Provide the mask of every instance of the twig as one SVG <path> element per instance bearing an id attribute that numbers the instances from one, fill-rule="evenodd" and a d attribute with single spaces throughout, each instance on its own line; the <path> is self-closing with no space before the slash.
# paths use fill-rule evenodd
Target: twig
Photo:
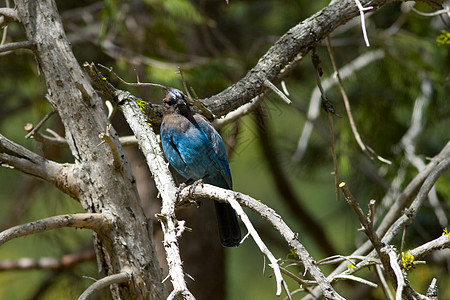
<path id="1" fill-rule="evenodd" d="M 282 287 L 284 287 L 288 295 L 290 294 L 286 283 L 283 279 L 279 266 L 278 261 L 273 255 L 265 244 L 262 240 L 248 217 L 245 213 L 242 208 L 236 200 L 235 198 L 227 198 L 228 202 L 236 212 L 236 213 L 244 224 L 262 253 L 269 259 L 270 265 L 274 271 L 274 273 L 276 280 L 276 287 L 277 285 L 276 294 L 278 296 L 280 296 L 282 291 Z"/>
<path id="2" fill-rule="evenodd" d="M 423 16 L 429 17 L 446 14 L 447 15 L 450 17 L 450 11 L 449 7 L 430 13 L 425 13 L 418 10 L 413 7 L 410 8 L 416 13 Z"/>
<path id="3" fill-rule="evenodd" d="M 307 120 L 304 126 L 302 133 L 298 142 L 297 149 L 292 158 L 293 162 L 299 162 L 302 158 L 307 148 L 313 127 L 313 123 L 317 118 L 319 116 L 321 99 L 321 94 L 318 86 L 313 91 L 310 100 L 310 102 L 307 114 Z M 384 51 L 379 49 L 374 51 L 368 52 L 358 57 L 351 62 L 340 69 L 339 72 L 342 80 L 347 78 L 354 74 L 358 70 L 363 68 L 371 63 L 384 57 Z M 334 75 L 322 81 L 323 90 L 326 91 L 338 83 L 338 82 Z"/>
<path id="4" fill-rule="evenodd" d="M 140 83 L 142 82 L 134 83 L 130 83 L 126 81 L 116 74 L 113 70 L 113 68 L 109 68 L 101 64 L 98 64 L 98 65 L 106 70 L 110 73 L 117 79 L 122 83 L 128 86 L 139 87 L 150 87 L 167 88 L 164 86 L 159 84 L 153 83 Z"/>
<path id="5" fill-rule="evenodd" d="M 116 169 L 120 169 L 122 166 L 122 161 L 120 157 L 120 155 L 116 146 L 111 137 L 110 132 L 111 124 L 109 124 L 106 128 L 105 134 L 104 132 L 100 133 L 99 136 L 103 141 L 107 143 L 110 148 L 112 152 L 113 158 L 113 164 Z"/>
<path id="6" fill-rule="evenodd" d="M 250 113 L 259 106 L 260 102 L 263 100 L 264 96 L 260 95 L 258 95 L 251 100 L 247 103 L 241 106 L 237 109 L 236 110 L 229 113 L 225 116 L 222 118 L 214 120 L 213 124 L 216 129 L 219 129 L 228 124 Z"/>
<path id="7" fill-rule="evenodd" d="M 178 73 L 179 73 L 182 80 L 182 82 L 184 89 L 186 93 L 189 98 L 193 98 L 192 97 L 187 86 L 186 80 L 185 80 L 183 72 L 180 66 L 176 67 L 178 68 Z"/>
<path id="8" fill-rule="evenodd" d="M 12 8 L 7 7 L 3 7 L 1 8 L 0 9 L 0 28 L 11 22 L 20 22 L 18 14 L 16 10 Z"/>
<path id="9" fill-rule="evenodd" d="M 333 118 L 331 112 L 327 112 L 328 119 L 329 123 L 330 136 L 331 142 L 331 149 L 333 161 L 334 170 L 333 174 L 334 174 L 335 185 L 336 199 L 338 202 L 340 199 L 340 195 L 338 185 L 339 180 L 338 165 L 335 147 L 335 139 L 333 125 Z"/>
<path id="10" fill-rule="evenodd" d="M 320 77 L 322 72 L 320 66 L 320 59 L 317 54 L 315 49 L 313 49 L 312 56 L 313 66 L 314 64 L 317 85 L 321 94 L 322 101 L 322 105 L 325 109 L 327 113 L 329 124 L 329 130 L 331 145 L 331 149 L 333 161 L 334 171 L 333 171 L 335 182 L 335 187 L 334 185 L 337 201 L 341 200 L 340 199 L 340 195 L 338 185 L 339 180 L 338 165 L 336 156 L 334 135 L 333 122 L 332 114 L 336 114 L 332 105 L 327 98 L 324 91 Z"/>
<path id="11" fill-rule="evenodd" d="M 402 300 L 402 296 L 403 290 L 406 284 L 405 281 L 403 274 L 397 261 L 397 255 L 395 249 L 392 248 L 394 247 L 390 247 L 391 249 L 386 249 L 389 259 L 391 268 L 393 270 L 397 280 L 397 284 L 396 295 L 395 299 L 398 300 Z"/>
<path id="12" fill-rule="evenodd" d="M 450 158 L 450 140 L 443 148 L 438 155 L 433 158 L 424 169 L 420 171 L 417 175 L 406 187 L 401 194 L 397 197 L 377 229 L 377 234 L 380 236 L 384 235 L 390 226 L 397 220 L 401 213 L 409 202 L 413 199 L 424 182 L 441 162 L 447 158 Z"/>
<path id="13" fill-rule="evenodd" d="M 363 142 L 358 131 L 352 114 L 349 100 L 344 88 L 341 76 L 338 69 L 331 46 L 330 39 L 328 35 L 327 40 L 327 46 L 330 58 L 340 90 L 344 103 L 351 128 L 354 136 L 358 144 L 363 152 L 371 159 L 373 159 L 372 153 L 375 155 L 377 159 L 388 164 L 391 164 L 391 162 L 377 155 L 373 151 L 373 150 L 367 147 Z M 360 2 L 357 0 L 356 1 Z"/>
<path id="14" fill-rule="evenodd" d="M 446 248 L 450 248 L 450 236 L 445 234 L 442 235 L 442 236 L 426 243 L 411 250 L 410 250 L 409 254 L 413 256 L 415 260 L 423 257 L 429 254 L 434 251 L 439 250 Z"/>
<path id="15" fill-rule="evenodd" d="M 348 280 L 352 280 L 369 286 L 375 288 L 379 287 L 378 286 L 377 284 L 359 277 L 351 275 L 341 274 L 334 277 L 335 280 L 340 279 Z"/>
<path id="16" fill-rule="evenodd" d="M 55 216 L 24 224 L 7 229 L 0 233 L 0 245 L 1 245 L 15 238 L 21 237 L 54 229 L 70 227 L 90 229 L 100 233 L 108 227 L 110 223 L 104 214 L 98 213 L 82 213 L 78 214 L 70 214 Z"/>
<path id="17" fill-rule="evenodd" d="M 441 175 L 445 171 L 450 168 L 450 158 L 447 158 L 438 164 L 429 175 L 424 182 L 417 195 L 415 199 L 411 204 L 404 214 L 399 217 L 392 225 L 383 237 L 382 239 L 382 243 L 389 244 L 399 231 L 403 229 L 407 225 L 411 223 L 414 219 L 418 211 L 427 197 L 430 190 L 433 186 L 436 181 Z"/>
<path id="18" fill-rule="evenodd" d="M 27 135 L 26 134 L 25 139 L 29 139 L 36 131 L 40 129 L 40 128 L 50 117 L 56 113 L 56 111 L 52 110 L 51 112 L 47 113 L 44 117 L 35 127 L 31 129 Z"/>
<path id="19" fill-rule="evenodd" d="M 72 182 L 68 182 L 66 176 L 73 169 L 74 165 L 66 164 L 61 164 L 48 160 L 41 156 L 7 139 L 7 138 L 0 134 L 0 166 L 6 166 L 13 167 L 27 174 L 29 174 L 53 184 L 76 199 L 77 189 L 74 189 Z"/>
<path id="20" fill-rule="evenodd" d="M 359 0 L 354 0 L 358 8 L 360 14 L 361 20 L 361 27 L 363 34 L 364 39 L 367 47 L 370 47 L 370 44 L 368 39 L 366 30 L 364 12 L 367 11 L 371 10 L 374 8 L 371 6 L 364 8 Z"/>
<path id="21" fill-rule="evenodd" d="M 36 45 L 36 42 L 34 41 L 24 41 L 22 42 L 14 42 L 2 45 L 0 45 L 0 53 L 14 50 L 21 49 L 21 48 L 26 49 L 32 50 Z"/>
<path id="22" fill-rule="evenodd" d="M 365 233 L 368 237 L 372 243 L 380 258 L 382 257 L 380 252 L 382 245 L 380 239 L 373 229 L 373 225 L 370 220 L 370 219 L 365 216 L 357 201 L 353 197 L 345 182 L 340 182 L 339 186 L 344 194 L 347 202 L 354 210 L 360 222 L 363 227 Z"/>
<path id="23" fill-rule="evenodd" d="M 290 104 L 293 102 L 282 92 L 276 87 L 273 83 L 266 79 L 264 82 L 264 85 L 269 88 L 277 94 L 285 103 Z"/>
<path id="24" fill-rule="evenodd" d="M 79 300 L 87 300 L 88 298 L 96 293 L 102 289 L 114 284 L 126 283 L 130 280 L 132 275 L 129 271 L 124 271 L 121 273 L 107 276 L 101 279 L 100 279 L 86 289 L 78 299 Z"/>
<path id="25" fill-rule="evenodd" d="M 387 283 L 384 275 L 382 271 L 381 266 L 377 264 L 375 267 L 376 269 L 377 274 L 382 285 L 385 296 L 390 300 L 394 300 L 390 289 Z"/>
<path id="26" fill-rule="evenodd" d="M 430 298 L 432 300 L 437 300 L 438 298 L 438 289 L 436 285 L 437 279 L 435 278 L 433 278 L 431 283 L 427 290 L 426 296 Z"/>

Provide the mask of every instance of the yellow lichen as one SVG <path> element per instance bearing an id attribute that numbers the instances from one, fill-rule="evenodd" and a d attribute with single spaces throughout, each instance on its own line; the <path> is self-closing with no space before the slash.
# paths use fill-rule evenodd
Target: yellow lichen
<path id="1" fill-rule="evenodd" d="M 406 251 L 408 252 L 402 252 L 402 260 L 401 258 L 402 265 L 405 270 L 409 270 L 413 268 L 417 263 L 415 260 L 415 258 L 411 253 L 410 255 L 411 250 Z"/>

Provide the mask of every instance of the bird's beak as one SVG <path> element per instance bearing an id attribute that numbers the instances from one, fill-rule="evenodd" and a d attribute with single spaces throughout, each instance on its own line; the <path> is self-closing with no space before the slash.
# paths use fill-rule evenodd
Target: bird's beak
<path id="1" fill-rule="evenodd" d="M 187 106 L 187 103 L 184 98 L 180 98 L 180 96 L 177 100 L 177 105 L 180 106 Z"/>

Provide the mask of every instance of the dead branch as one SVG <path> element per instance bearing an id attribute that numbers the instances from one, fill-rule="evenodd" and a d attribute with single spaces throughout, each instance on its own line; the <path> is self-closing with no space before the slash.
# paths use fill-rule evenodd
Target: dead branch
<path id="1" fill-rule="evenodd" d="M 62 269 L 69 268 L 77 264 L 87 261 L 91 261 L 95 260 L 95 252 L 90 250 L 81 252 L 68 254 L 61 257 L 46 257 L 34 258 L 26 257 L 14 260 L 4 260 L 0 261 L 0 270 L 23 270 L 38 269 L 57 270 Z"/>
<path id="2" fill-rule="evenodd" d="M 270 223 L 283 237 L 298 256 L 303 263 L 305 267 L 311 274 L 318 284 L 321 290 L 321 293 L 328 299 L 343 299 L 332 287 L 319 268 L 314 260 L 299 240 L 298 235 L 292 231 L 275 211 L 261 202 L 241 193 L 219 188 L 214 186 L 201 183 L 182 189 L 179 194 L 180 199 L 187 199 L 208 198 L 218 201 L 230 203 L 230 199 L 235 199 L 239 204 L 248 208 L 255 212 Z"/>
<path id="3" fill-rule="evenodd" d="M 132 271 L 124 271 L 120 273 L 107 276 L 97 281 L 88 288 L 83 293 L 78 299 L 79 300 L 86 300 L 91 296 L 98 292 L 98 291 L 111 285 L 116 284 L 125 283 L 129 281 L 132 275 Z"/>
<path id="4" fill-rule="evenodd" d="M 99 233 L 101 233 L 109 227 L 110 222 L 104 214 L 96 213 L 83 213 L 79 214 L 70 214 L 50 217 L 48 218 L 20 225 L 7 229 L 0 233 L 0 245 L 1 245 L 15 238 L 21 237 L 46 231 L 65 227 L 69 227 L 89 229 L 93 230 Z"/>

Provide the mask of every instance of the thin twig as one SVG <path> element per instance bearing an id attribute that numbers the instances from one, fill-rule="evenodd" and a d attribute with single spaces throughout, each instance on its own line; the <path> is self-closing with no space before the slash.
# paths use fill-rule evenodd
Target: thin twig
<path id="1" fill-rule="evenodd" d="M 296 151 L 291 159 L 298 164 L 303 157 L 308 145 L 312 131 L 314 121 L 319 117 L 321 98 L 321 93 L 318 86 L 313 91 L 310 100 L 310 102 L 307 114 L 307 119 L 298 142 Z M 347 78 L 354 74 L 358 70 L 363 68 L 369 64 L 384 57 L 385 54 L 383 50 L 379 49 L 374 51 L 368 52 L 358 57 L 351 62 L 340 69 L 339 72 L 341 79 Z M 337 79 L 333 76 L 331 76 L 322 81 L 323 90 L 326 91 L 338 83 Z"/>
<path id="2" fill-rule="evenodd" d="M 122 83 L 128 86 L 139 87 L 151 87 L 166 88 L 168 87 L 159 84 L 153 83 L 144 83 L 140 82 L 136 83 L 130 83 L 126 81 L 116 74 L 113 70 L 113 68 L 109 68 L 101 64 L 98 64 L 98 65 L 106 70 L 110 73 L 117 79 Z"/>
<path id="3" fill-rule="evenodd" d="M 390 261 L 390 265 L 396 277 L 397 281 L 396 297 L 394 298 L 397 300 L 402 300 L 402 296 L 403 290 L 405 286 L 405 280 L 403 274 L 397 261 L 397 255 L 395 250 L 394 249 L 390 249 L 387 253 Z"/>
<path id="4" fill-rule="evenodd" d="M 293 102 L 282 92 L 271 82 L 269 80 L 265 80 L 264 83 L 265 86 L 269 88 L 277 94 L 285 103 L 290 104 Z"/>
<path id="5" fill-rule="evenodd" d="M 370 45 L 367 34 L 365 23 L 365 19 L 364 12 L 367 11 L 371 10 L 374 8 L 371 6 L 364 8 L 359 0 L 354 0 L 357 6 L 360 13 L 361 23 L 361 27 L 363 34 L 364 40 L 366 44 L 367 47 L 370 47 Z"/>
<path id="6" fill-rule="evenodd" d="M 336 198 L 338 202 L 340 200 L 340 196 L 338 184 L 339 180 L 338 165 L 336 152 L 335 147 L 335 138 L 333 126 L 333 120 L 332 113 L 328 111 L 327 113 L 329 124 L 330 135 L 331 143 L 331 149 L 333 161 L 334 170 L 333 175 L 334 173 L 335 185 Z"/>
<path id="7" fill-rule="evenodd" d="M 336 279 L 353 280 L 353 281 L 361 283 L 369 286 L 375 288 L 379 287 L 378 286 L 377 284 L 359 277 L 351 275 L 341 274 L 334 277 Z"/>
<path id="8" fill-rule="evenodd" d="M 436 11 L 431 13 L 425 13 L 418 10 L 413 7 L 410 8 L 416 13 L 422 16 L 431 17 L 439 15 L 447 14 L 450 18 L 450 8 L 448 7 L 441 10 Z"/>
<path id="9" fill-rule="evenodd" d="M 351 128 L 354 136 L 358 144 L 363 152 L 371 159 L 373 159 L 372 154 L 373 150 L 368 148 L 363 142 L 358 131 L 352 114 L 349 100 L 344 88 L 343 84 L 333 53 L 329 36 L 327 38 L 327 46 L 330 58 L 340 90 L 344 103 Z M 381 161 L 386 163 L 391 164 L 391 162 L 375 154 L 377 158 Z"/>
<path id="10" fill-rule="evenodd" d="M 334 132 L 332 114 L 336 114 L 332 105 L 327 98 L 324 91 L 320 77 L 322 72 L 319 65 L 320 64 L 320 60 L 317 54 L 315 49 L 313 49 L 312 56 L 313 66 L 314 64 L 317 85 L 321 94 L 322 100 L 322 105 L 325 109 L 327 113 L 329 124 L 329 129 L 331 144 L 331 149 L 333 161 L 334 170 L 335 188 L 336 198 L 338 202 L 340 199 L 340 195 L 338 185 L 339 179 L 338 166 L 335 148 Z"/>
<path id="11" fill-rule="evenodd" d="M 30 131 L 25 137 L 25 139 L 29 139 L 36 131 L 40 129 L 40 128 L 50 117 L 56 113 L 56 111 L 52 110 L 51 112 L 47 113 L 41 121 L 33 128 Z"/>
<path id="12" fill-rule="evenodd" d="M 103 141 L 107 143 L 111 150 L 113 157 L 113 164 L 116 169 L 120 169 L 122 166 L 122 161 L 118 150 L 117 147 L 112 139 L 110 134 L 111 124 L 109 124 L 106 128 L 105 132 L 100 133 L 99 136 Z"/>
<path id="13" fill-rule="evenodd" d="M 213 125 L 216 129 L 219 129 L 228 124 L 233 122 L 238 119 L 250 113 L 256 109 L 259 105 L 262 100 L 263 100 L 264 96 L 260 95 L 258 95 L 247 103 L 241 106 L 237 109 L 236 110 L 229 113 L 225 116 L 222 118 L 214 120 Z"/>
<path id="14" fill-rule="evenodd" d="M 262 240 L 248 217 L 245 213 L 242 208 L 236 200 L 235 198 L 228 198 L 227 202 L 231 205 L 234 210 L 244 224 L 262 253 L 269 259 L 270 265 L 274 271 L 277 286 L 276 293 L 277 296 L 281 296 L 282 288 L 283 286 L 289 296 L 289 290 L 286 283 L 283 279 L 279 266 L 278 261 L 271 252 Z"/>
<path id="15" fill-rule="evenodd" d="M 394 300 L 390 289 L 386 281 L 386 279 L 379 264 L 375 265 L 376 271 L 382 285 L 385 296 L 390 300 Z"/>
<path id="16" fill-rule="evenodd" d="M 122 273 L 110 275 L 100 279 L 86 289 L 78 299 L 79 300 L 87 300 L 88 298 L 96 293 L 102 289 L 114 284 L 126 283 L 127 282 L 131 279 L 131 273 L 127 272 L 128 271 L 123 271 Z"/>

